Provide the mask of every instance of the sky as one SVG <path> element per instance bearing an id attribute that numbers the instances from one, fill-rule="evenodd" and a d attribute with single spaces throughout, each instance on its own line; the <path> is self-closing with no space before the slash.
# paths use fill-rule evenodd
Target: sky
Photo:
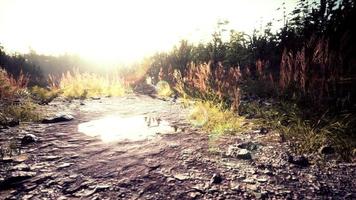
<path id="1" fill-rule="evenodd" d="M 32 49 L 38 53 L 56 55 L 65 53 L 76 54 L 93 61 L 104 62 L 131 62 L 159 51 L 166 51 L 170 49 L 182 39 L 187 39 L 193 42 L 203 42 L 208 40 L 211 34 L 216 28 L 217 20 L 226 20 L 230 22 L 227 28 L 252 34 L 253 29 L 272 20 L 272 18 L 281 19 L 284 11 L 276 9 L 285 1 L 287 10 L 292 10 L 298 0 L 0 0 L 0 45 L 4 46 L 7 51 L 25 53 Z"/>

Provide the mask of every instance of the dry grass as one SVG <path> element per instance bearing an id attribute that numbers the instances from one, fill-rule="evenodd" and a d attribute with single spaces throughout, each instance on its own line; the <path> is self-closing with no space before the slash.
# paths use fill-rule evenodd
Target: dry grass
<path id="1" fill-rule="evenodd" d="M 59 89 L 62 95 L 69 98 L 84 98 L 98 96 L 121 96 L 130 91 L 130 89 L 124 84 L 124 80 L 117 74 L 104 76 L 91 73 L 80 73 L 77 69 L 76 71 L 64 73 L 56 85 L 52 80 L 52 89 L 56 90 Z"/>
<path id="2" fill-rule="evenodd" d="M 327 106 L 327 101 L 331 99 L 347 101 L 346 104 L 352 104 L 348 98 L 350 94 L 351 90 L 347 91 L 349 94 L 345 94 L 341 91 L 336 90 L 343 90 L 341 82 L 346 78 L 354 79 L 347 72 L 342 70 L 342 66 L 343 62 L 342 57 L 338 57 L 337 53 L 330 51 L 328 39 L 312 37 L 304 46 L 302 49 L 294 53 L 285 49 L 283 52 L 280 67 L 279 88 L 281 89 L 281 93 L 286 95 L 299 97 L 299 100 L 306 99 L 316 107 L 320 107 L 326 103 Z"/>
<path id="3" fill-rule="evenodd" d="M 30 89 L 30 93 L 31 93 L 34 99 L 35 100 L 40 104 L 47 104 L 57 97 L 59 96 L 60 90 L 56 89 L 52 89 L 52 90 L 46 88 L 42 88 L 38 86 L 35 86 Z"/>
<path id="4" fill-rule="evenodd" d="M 22 101 L 22 102 L 18 104 L 12 103 L 7 104 L 0 113 L 1 118 L 5 121 L 7 117 L 17 119 L 22 122 L 34 122 L 39 121 L 41 117 L 41 113 L 37 110 L 37 104 L 33 103 L 31 99 L 27 99 Z"/>
<path id="5" fill-rule="evenodd" d="M 181 71 L 176 70 L 172 73 L 174 85 L 174 89 L 184 97 L 190 96 L 191 97 L 214 102 L 217 103 L 227 102 L 228 106 L 230 106 L 231 110 L 237 112 L 240 102 L 240 87 L 241 74 L 240 67 L 225 69 L 220 62 L 213 70 L 211 64 L 211 63 L 200 64 L 198 65 L 191 63 L 188 67 L 187 71 L 182 75 Z"/>
<path id="6" fill-rule="evenodd" d="M 21 72 L 17 79 L 15 78 L 11 75 L 6 72 L 6 70 L 0 68 L 0 99 L 12 99 L 16 98 L 16 95 L 26 88 L 27 85 L 29 80 L 29 77 L 25 75 Z"/>
<path id="7" fill-rule="evenodd" d="M 211 134 L 217 135 L 226 134 L 234 134 L 239 133 L 246 129 L 243 125 L 246 118 L 237 116 L 235 113 L 229 110 L 225 110 L 221 105 L 217 105 L 212 102 L 196 102 L 191 111 L 189 115 L 189 118 L 192 124 L 196 126 L 201 127 Z"/>
<path id="8" fill-rule="evenodd" d="M 173 93 L 173 92 L 170 86 L 169 87 L 169 83 L 165 81 L 159 81 L 156 85 L 157 91 L 157 95 L 161 97 L 168 97 L 172 95 Z"/>

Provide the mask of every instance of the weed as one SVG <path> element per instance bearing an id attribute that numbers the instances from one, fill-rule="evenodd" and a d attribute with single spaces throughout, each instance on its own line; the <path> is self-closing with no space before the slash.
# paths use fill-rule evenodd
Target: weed
<path id="1" fill-rule="evenodd" d="M 9 104 L 3 109 L 2 114 L 5 117 L 9 117 L 17 119 L 21 121 L 39 121 L 41 117 L 41 115 L 37 110 L 37 106 L 29 99 L 25 100 L 23 100 L 20 104 L 12 103 Z"/>
<path id="2" fill-rule="evenodd" d="M 89 73 L 80 73 L 78 70 L 73 72 L 68 72 L 61 77 L 58 88 L 60 89 L 62 95 L 66 97 L 73 98 L 84 98 L 96 96 L 121 96 L 130 91 L 128 87 L 124 85 L 124 81 L 118 75 L 108 76 L 103 76 L 95 74 Z"/>
<path id="3" fill-rule="evenodd" d="M 189 118 L 193 125 L 201 127 L 211 134 L 217 135 L 226 134 L 235 134 L 243 131 L 242 125 L 244 122 L 244 117 L 239 117 L 233 112 L 229 110 L 224 109 L 222 105 L 215 105 L 214 103 L 206 101 L 208 102 L 196 102 L 189 116 Z"/>
<path id="4" fill-rule="evenodd" d="M 28 76 L 25 75 L 21 72 L 17 79 L 16 79 L 11 75 L 7 73 L 5 69 L 0 68 L 0 98 L 2 99 L 6 98 L 9 99 L 13 99 L 16 97 L 17 91 L 22 90 L 26 87 L 29 80 Z"/>
<path id="5" fill-rule="evenodd" d="M 320 147 L 326 144 L 333 146 L 340 157 L 345 160 L 349 160 L 353 149 L 356 148 L 356 138 L 355 131 L 356 117 L 350 114 L 346 115 L 329 115 L 326 113 L 318 119 L 314 118 L 305 118 L 305 113 L 301 111 L 297 104 L 289 102 L 284 102 L 268 106 L 254 101 L 247 103 L 241 104 L 240 108 L 242 114 L 247 115 L 252 114 L 255 119 L 255 123 L 263 126 L 267 126 L 272 129 L 276 130 L 285 136 L 287 140 L 291 141 L 295 146 L 294 150 L 299 153 L 312 153 L 318 151 Z"/>
<path id="6" fill-rule="evenodd" d="M 156 84 L 157 92 L 158 96 L 163 97 L 167 97 L 171 96 L 173 92 L 170 87 L 168 83 L 169 82 L 164 81 L 160 81 Z"/>
<path id="7" fill-rule="evenodd" d="M 47 104 L 53 100 L 55 98 L 59 96 L 60 90 L 56 89 L 48 90 L 50 89 L 43 88 L 36 86 L 35 86 L 30 89 L 30 93 L 32 94 L 34 99 L 38 101 L 39 101 L 40 104 Z"/>

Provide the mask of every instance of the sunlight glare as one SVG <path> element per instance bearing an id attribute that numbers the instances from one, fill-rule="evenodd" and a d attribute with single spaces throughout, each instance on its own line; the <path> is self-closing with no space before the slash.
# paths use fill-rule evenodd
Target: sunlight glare
<path id="1" fill-rule="evenodd" d="M 79 124 L 78 127 L 78 131 L 92 137 L 99 137 L 103 142 L 107 143 L 121 141 L 138 141 L 142 140 L 149 139 L 155 136 L 159 133 L 162 134 L 172 132 L 174 132 L 174 128 L 171 127 L 167 121 L 161 120 L 158 121 L 156 118 L 147 117 L 141 115 L 137 116 L 129 117 L 113 116 L 109 116 L 99 119 Z"/>
<path id="2" fill-rule="evenodd" d="M 270 16 L 271 10 L 275 10 L 281 4 L 282 0 L 261 1 L 255 0 L 224 0 L 218 1 L 208 0 L 204 1 L 200 0 L 192 1 L 187 0 L 173 1 L 157 0 L 147 1 L 141 0 L 121 1 L 107 0 L 99 1 L 95 0 L 91 1 L 81 0 L 72 1 L 68 0 L 56 0 L 52 1 L 42 0 L 0 0 L 0 43 L 11 51 L 27 52 L 29 47 L 40 53 L 57 55 L 64 53 L 71 53 L 78 54 L 92 61 L 104 62 L 131 62 L 159 51 L 166 51 L 183 39 L 188 39 L 194 42 L 204 41 L 208 39 L 219 19 L 230 19 L 230 27 L 238 30 L 251 32 L 262 17 Z"/>

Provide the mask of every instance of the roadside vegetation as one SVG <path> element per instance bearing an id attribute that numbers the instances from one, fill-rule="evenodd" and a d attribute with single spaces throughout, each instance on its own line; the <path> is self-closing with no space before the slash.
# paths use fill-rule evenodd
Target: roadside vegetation
<path id="1" fill-rule="evenodd" d="M 356 17 L 355 4 L 352 0 L 334 0 L 318 2 L 299 0 L 296 8 L 289 15 L 282 4 L 281 9 L 284 14 L 280 19 L 285 23 L 280 30 L 272 32 L 273 22 L 266 24 L 263 30 L 257 31 L 250 35 L 234 30 L 226 30 L 227 21 L 219 21 L 216 31 L 212 35 L 211 40 L 205 43 L 193 44 L 185 40 L 168 52 L 158 53 L 134 67 L 116 72 L 109 75 L 91 72 L 83 72 L 83 68 L 73 69 L 74 64 L 82 63 L 76 57 L 66 56 L 59 58 L 31 53 L 27 55 L 7 55 L 0 46 L 0 76 L 1 120 L 12 118 L 27 121 L 35 121 L 40 117 L 35 108 L 40 104 L 47 104 L 57 97 L 62 96 L 69 99 L 82 99 L 99 96 L 121 96 L 131 92 L 137 85 L 142 84 L 147 76 L 155 87 L 158 96 L 163 98 L 179 96 L 184 106 L 193 106 L 189 118 L 193 124 L 206 130 L 214 138 L 224 134 L 238 134 L 262 127 L 278 131 L 291 145 L 297 153 L 314 153 L 324 145 L 331 145 L 342 159 L 347 160 L 356 152 L 356 111 L 356 76 L 355 59 L 356 51 L 354 21 Z M 245 124 L 248 120 L 253 121 L 254 127 Z M 46 65 L 44 76 L 41 71 L 41 65 Z M 51 75 L 48 71 L 52 65 L 55 66 Z"/>
<path id="2" fill-rule="evenodd" d="M 28 77 L 22 73 L 16 78 L 12 75 L 6 72 L 5 70 L 1 69 L 0 72 L 0 99 L 1 97 L 0 106 L 1 109 L 0 114 L 0 125 L 5 126 L 12 123 L 16 123 L 15 121 L 19 120 L 24 121 L 35 121 L 39 119 L 39 114 L 36 110 L 36 104 L 32 101 L 28 92 L 26 88 L 29 81 Z"/>
<path id="3" fill-rule="evenodd" d="M 267 24 L 264 30 L 256 31 L 250 36 L 234 30 L 227 31 L 225 27 L 229 21 L 219 21 L 217 30 L 213 33 L 210 41 L 206 43 L 193 44 L 188 41 L 183 41 L 169 52 L 159 53 L 152 57 L 152 64 L 147 73 L 155 80 L 166 80 L 176 92 L 185 99 L 192 99 L 196 101 L 191 117 L 194 122 L 205 122 L 197 124 L 208 130 L 210 134 L 221 134 L 221 127 L 231 128 L 230 111 L 236 119 L 243 117 L 255 120 L 257 126 L 262 126 L 279 131 L 284 138 L 291 142 L 294 150 L 300 153 L 310 153 L 317 152 L 322 145 L 331 145 L 342 159 L 347 160 L 354 154 L 356 146 L 355 123 L 356 81 L 355 60 L 354 55 L 356 51 L 355 37 L 356 33 L 351 27 L 356 14 L 354 2 L 349 0 L 312 2 L 300 0 L 292 13 L 283 15 L 284 26 L 274 34 L 271 28 L 273 22 Z M 232 133 L 241 133 L 239 125 Z"/>
<path id="4" fill-rule="evenodd" d="M 56 91 L 65 97 L 72 98 L 79 98 L 84 99 L 89 97 L 108 96 L 121 96 L 130 91 L 128 87 L 124 85 L 124 81 L 120 77 L 118 74 L 109 76 L 99 75 L 92 73 L 80 73 L 78 70 L 73 72 L 68 72 L 62 75 L 58 83 L 55 83 L 52 77 L 51 86 L 52 91 Z"/>

